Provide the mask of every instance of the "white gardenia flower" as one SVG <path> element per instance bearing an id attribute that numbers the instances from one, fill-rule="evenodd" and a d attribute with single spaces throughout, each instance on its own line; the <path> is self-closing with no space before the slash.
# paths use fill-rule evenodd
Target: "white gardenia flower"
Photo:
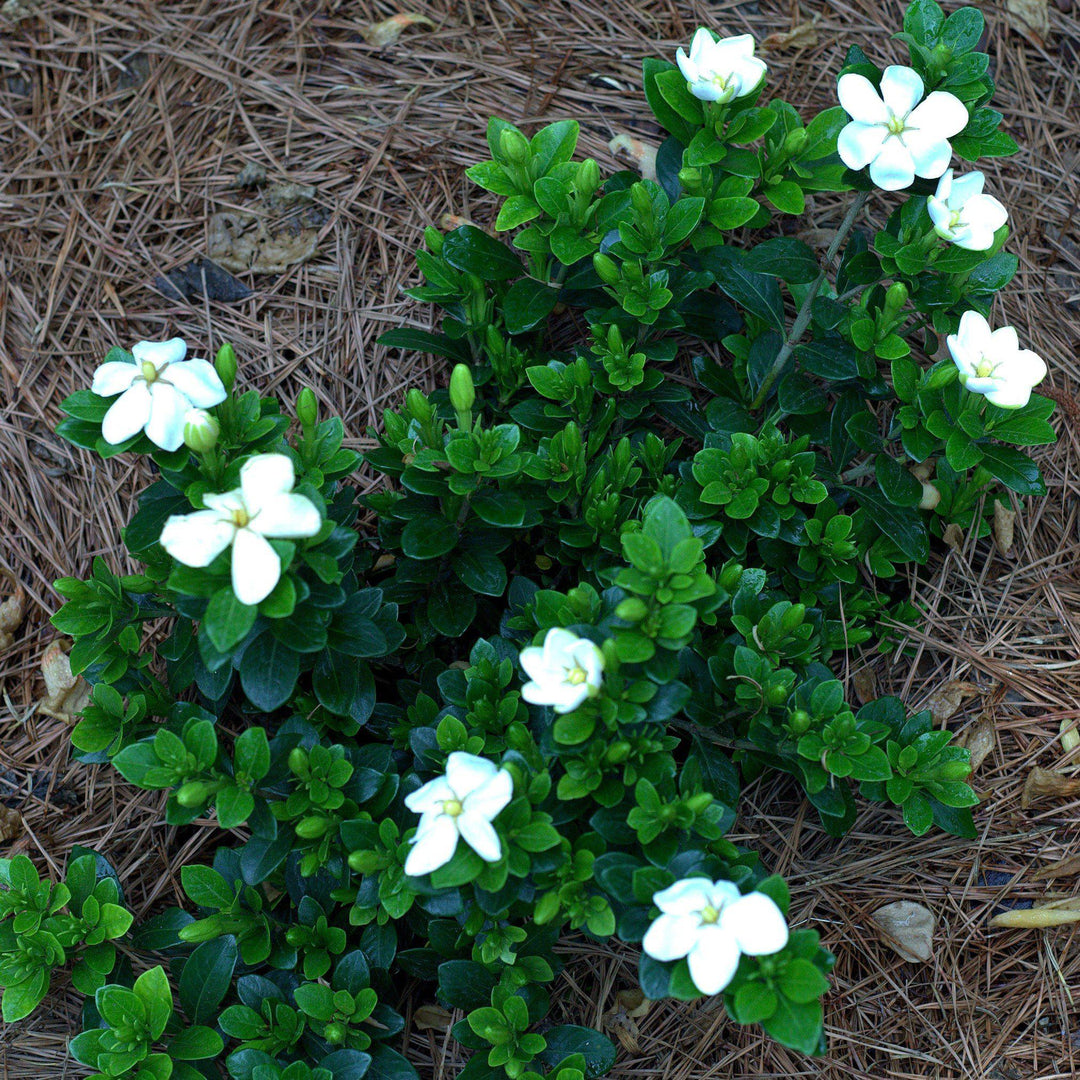
<path id="1" fill-rule="evenodd" d="M 411 810 L 422 815 L 403 869 L 408 876 L 421 876 L 429 873 L 450 862 L 455 852 L 459 837 L 488 863 L 498 862 L 502 855 L 502 844 L 492 822 L 511 800 L 513 793 L 513 780 L 509 772 L 486 759 L 463 752 L 453 752 L 448 757 L 445 775 L 429 782 L 405 798 L 405 805 Z"/>
<path id="2" fill-rule="evenodd" d="M 1020 348 L 1016 329 L 1008 325 L 992 332 L 986 319 L 976 311 L 966 311 L 961 318 L 958 333 L 947 336 L 947 346 L 958 369 L 961 384 L 969 391 L 984 395 L 991 404 L 1008 409 L 1021 408 L 1028 403 L 1032 390 L 1047 374 L 1046 364 L 1035 352 Z"/>
<path id="3" fill-rule="evenodd" d="M 227 396 L 226 389 L 211 363 L 203 359 L 184 360 L 188 348 L 182 338 L 174 338 L 164 342 L 139 342 L 132 349 L 133 361 L 108 361 L 94 370 L 91 391 L 103 397 L 119 396 L 103 419 L 102 436 L 110 445 L 122 443 L 142 430 L 159 448 L 173 452 L 182 445 L 186 415 L 191 408 L 205 409 L 221 403 Z"/>
<path id="4" fill-rule="evenodd" d="M 173 558 L 187 566 L 206 567 L 228 547 L 232 546 L 232 585 L 237 598 L 244 604 L 257 605 L 271 593 L 281 577 L 280 558 L 266 538 L 293 539 L 310 537 L 319 532 L 322 522 L 318 509 L 307 497 L 292 493 L 296 477 L 291 459 L 283 454 L 262 454 L 250 458 L 240 469 L 240 487 L 223 494 L 205 494 L 202 499 L 207 509 L 167 518 L 159 542 Z"/>
<path id="5" fill-rule="evenodd" d="M 959 99 L 948 92 L 934 91 L 923 100 L 924 83 L 912 68 L 896 65 L 886 68 L 881 79 L 880 93 L 864 75 L 853 73 L 842 75 L 838 83 L 838 94 L 841 105 L 852 119 L 840 132 L 837 149 L 842 160 L 850 169 L 860 170 L 869 165 L 871 180 L 884 190 L 899 190 L 910 186 L 916 177 L 933 178 L 940 177 L 948 166 L 953 151 L 948 140 L 968 124 L 968 111 Z"/>
<path id="6" fill-rule="evenodd" d="M 768 66 L 762 60 L 754 56 L 755 42 L 753 37 L 747 34 L 716 40 L 705 27 L 698 29 L 692 40 L 689 57 L 681 47 L 676 54 L 677 63 L 688 84 L 689 92 L 698 99 L 723 103 L 749 95 L 758 87 L 765 75 Z"/>
<path id="7" fill-rule="evenodd" d="M 968 250 L 987 250 L 993 245 L 995 232 L 1007 222 L 1008 214 L 1002 203 L 994 197 L 983 193 L 985 178 L 982 172 L 976 171 L 955 179 L 953 169 L 947 169 L 942 175 L 935 194 L 928 199 L 927 207 L 938 236 Z"/>
<path id="8" fill-rule="evenodd" d="M 781 950 L 788 942 L 788 928 L 782 912 L 771 898 L 757 891 L 742 895 L 734 883 L 727 881 L 714 882 L 704 876 L 681 880 L 653 896 L 653 901 L 662 913 L 649 927 L 642 942 L 644 953 L 661 962 L 687 958 L 692 981 L 703 994 L 712 995 L 724 989 L 735 975 L 741 955 L 767 955 Z"/>
<path id="9" fill-rule="evenodd" d="M 592 642 L 561 628 L 553 628 L 548 631 L 542 646 L 528 646 L 520 652 L 520 660 L 522 667 L 531 680 L 522 686 L 522 696 L 526 701 L 536 704 L 552 706 L 556 713 L 564 714 L 576 709 L 587 699 L 598 694 L 602 683 L 604 662 L 601 650 Z"/>

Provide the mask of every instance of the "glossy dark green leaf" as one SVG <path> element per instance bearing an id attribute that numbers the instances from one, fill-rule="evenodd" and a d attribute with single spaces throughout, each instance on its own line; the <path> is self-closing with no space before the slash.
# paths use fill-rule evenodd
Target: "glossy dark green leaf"
<path id="1" fill-rule="evenodd" d="M 509 280 L 520 276 L 523 271 L 522 263 L 509 247 L 489 236 L 474 225 L 462 225 L 445 236 L 442 253 L 446 261 L 459 270 L 476 275 L 485 281 L 495 282 Z"/>

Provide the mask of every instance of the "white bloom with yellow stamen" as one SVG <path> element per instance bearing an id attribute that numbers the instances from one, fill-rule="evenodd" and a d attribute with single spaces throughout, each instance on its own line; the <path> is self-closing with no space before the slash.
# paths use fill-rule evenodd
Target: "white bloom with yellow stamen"
<path id="1" fill-rule="evenodd" d="M 743 895 L 734 883 L 695 877 L 679 881 L 652 897 L 661 912 L 646 931 L 642 943 L 643 952 L 654 959 L 666 962 L 686 958 L 693 983 L 705 995 L 717 994 L 727 986 L 735 975 L 741 955 L 766 955 L 780 951 L 788 942 L 788 927 L 781 911 L 774 901 L 763 893 L 753 892 Z"/>
<path id="2" fill-rule="evenodd" d="M 592 642 L 560 627 L 548 630 L 542 646 L 529 646 L 520 652 L 520 662 L 530 681 L 522 686 L 522 696 L 529 703 L 552 706 L 557 713 L 564 714 L 578 708 L 585 700 L 598 694 L 602 684 L 604 661 L 600 649 Z"/>
<path id="3" fill-rule="evenodd" d="M 94 370 L 91 391 L 103 397 L 120 395 L 110 407 L 103 420 L 102 435 L 106 442 L 116 446 L 142 431 L 159 447 L 173 452 L 182 445 L 187 414 L 193 408 L 205 409 L 221 403 L 228 395 L 213 365 L 204 359 L 185 360 L 187 346 L 182 338 L 174 338 L 164 342 L 139 342 L 132 349 L 133 361 L 108 361 Z"/>
<path id="4" fill-rule="evenodd" d="M 407 808 L 422 815 L 403 869 L 408 876 L 420 876 L 430 873 L 448 863 L 453 858 L 460 837 L 486 862 L 495 863 L 502 857 L 502 845 L 492 823 L 513 797 L 513 780 L 509 772 L 486 759 L 463 752 L 453 752 L 448 757 L 445 775 L 429 782 L 405 798 Z"/>
<path id="5" fill-rule="evenodd" d="M 886 68 L 881 79 L 880 93 L 865 76 L 855 73 L 844 74 L 838 81 L 838 98 L 851 120 L 839 133 L 837 148 L 840 158 L 849 169 L 860 170 L 869 166 L 870 179 L 883 190 L 897 190 L 909 187 L 916 177 L 938 178 L 948 166 L 953 151 L 949 140 L 968 124 L 968 110 L 957 97 L 945 91 L 934 91 L 923 99 L 924 87 L 922 79 L 912 68 L 894 65 Z"/>
<path id="6" fill-rule="evenodd" d="M 964 249 L 982 251 L 993 247 L 995 232 L 1007 222 L 1008 214 L 1003 204 L 994 197 L 983 193 L 985 178 L 982 172 L 976 171 L 955 179 L 953 169 L 947 169 L 942 175 L 935 194 L 927 199 L 927 208 L 938 236 Z"/>
<path id="7" fill-rule="evenodd" d="M 748 95 L 755 90 L 765 77 L 767 66 L 762 60 L 754 56 L 755 42 L 753 37 L 747 34 L 715 40 L 710 32 L 703 27 L 698 29 L 692 40 L 689 55 L 681 48 L 676 53 L 677 64 L 687 81 L 689 92 L 697 99 L 725 103 Z"/>
<path id="8" fill-rule="evenodd" d="M 962 315 L 957 333 L 947 336 L 947 346 L 959 371 L 960 382 L 968 391 L 984 395 L 991 404 L 1008 409 L 1020 408 L 1028 404 L 1032 389 L 1048 374 L 1045 362 L 1033 351 L 1021 349 L 1015 328 L 1007 326 L 992 331 L 986 319 L 976 311 L 967 311 Z"/>
<path id="9" fill-rule="evenodd" d="M 280 558 L 266 538 L 295 539 L 314 536 L 322 526 L 321 514 L 307 497 L 293 493 L 295 475 L 292 460 L 283 454 L 263 454 L 250 458 L 240 470 L 240 488 L 221 494 L 204 494 L 203 499 L 206 509 L 189 514 L 168 517 L 160 537 L 161 546 L 180 563 L 193 567 L 206 567 L 227 548 L 232 547 L 232 590 L 243 604 L 260 604 L 273 590 L 282 576 Z"/>

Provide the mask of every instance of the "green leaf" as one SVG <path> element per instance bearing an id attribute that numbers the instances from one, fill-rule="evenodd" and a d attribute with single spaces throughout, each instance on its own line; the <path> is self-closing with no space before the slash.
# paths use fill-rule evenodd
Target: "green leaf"
<path id="1" fill-rule="evenodd" d="M 758 244 L 747 252 L 743 264 L 748 270 L 773 276 L 793 284 L 806 284 L 814 281 L 820 271 L 818 260 L 814 252 L 803 242 L 792 238 L 778 237 Z"/>
<path id="2" fill-rule="evenodd" d="M 424 513 L 409 521 L 402 532 L 401 540 L 403 552 L 411 558 L 424 560 L 441 557 L 453 549 L 458 539 L 457 531 L 450 522 L 440 516 L 429 513 Z"/>
<path id="3" fill-rule="evenodd" d="M 1046 495 L 1046 488 L 1036 463 L 1024 454 L 1012 448 L 980 442 L 979 447 L 984 454 L 980 465 L 1007 487 L 1022 495 Z"/>
<path id="4" fill-rule="evenodd" d="M 227 652 L 247 635 L 253 626 L 257 613 L 257 606 L 242 603 L 236 596 L 230 585 L 217 591 L 210 600 L 203 619 L 202 627 L 209 636 L 212 643 L 219 652 Z"/>
<path id="5" fill-rule="evenodd" d="M 952 12 L 945 21 L 940 40 L 956 54 L 968 52 L 976 48 L 982 35 L 985 25 L 985 21 L 981 11 L 974 7 L 962 7 Z"/>
<path id="6" fill-rule="evenodd" d="M 452 561 L 454 572 L 462 583 L 473 592 L 489 596 L 501 596 L 506 589 L 507 581 L 506 567 L 498 556 L 488 551 L 476 550 L 469 551 L 463 550 L 456 553 Z"/>
<path id="7" fill-rule="evenodd" d="M 456 361 L 467 362 L 469 358 L 468 349 L 464 344 L 444 335 L 410 327 L 399 327 L 386 332 L 377 339 L 377 343 L 386 346 L 432 354 Z"/>
<path id="8" fill-rule="evenodd" d="M 511 334 L 523 333 L 535 327 L 549 315 L 558 300 L 558 290 L 531 278 L 521 278 L 513 283 L 507 291 L 502 301 L 502 309 L 506 330 Z"/>
<path id="9" fill-rule="evenodd" d="M 805 198 L 802 188 L 792 180 L 784 180 L 777 184 L 764 187 L 764 195 L 777 209 L 784 213 L 795 215 L 803 213 L 805 209 Z"/>
<path id="10" fill-rule="evenodd" d="M 242 689 L 252 704 L 266 712 L 271 712 L 285 703 L 293 692 L 299 672 L 299 655 L 267 631 L 246 646 L 240 665 L 240 678 Z"/>
<path id="11" fill-rule="evenodd" d="M 181 882 L 187 897 L 198 906 L 215 910 L 229 909 L 235 901 L 235 895 L 233 889 L 229 887 L 223 876 L 211 867 L 197 864 L 189 864 L 181 868 Z"/>
<path id="12" fill-rule="evenodd" d="M 541 207 L 531 198 L 523 195 L 512 194 L 505 202 L 500 210 L 495 223 L 495 230 L 500 231 L 508 231 L 520 226 L 537 217 L 542 213 Z"/>
<path id="13" fill-rule="evenodd" d="M 2 1003 L 0 1007 L 0 1015 L 5 1023 L 13 1023 L 30 1015 L 43 999 L 48 990 L 49 982 L 49 969 L 37 969 L 25 980 L 14 985 L 9 985 L 3 990 Z"/>
<path id="14" fill-rule="evenodd" d="M 856 378 L 859 373 L 858 355 L 849 343 L 838 336 L 826 338 L 805 343 L 796 347 L 795 354 L 799 368 L 804 371 L 832 382 Z"/>
<path id="15" fill-rule="evenodd" d="M 820 999 L 800 1005 L 781 996 L 773 1015 L 762 1022 L 763 1029 L 781 1044 L 807 1054 L 819 1053 L 823 1030 L 823 1011 Z"/>
<path id="16" fill-rule="evenodd" d="M 182 1030 L 168 1045 L 168 1053 L 174 1059 L 183 1061 L 216 1058 L 224 1049 L 224 1042 L 220 1034 L 209 1027 L 195 1025 Z"/>
<path id="17" fill-rule="evenodd" d="M 779 988 L 785 997 L 798 1004 L 810 1003 L 827 993 L 830 988 L 829 981 L 824 975 L 810 960 L 799 957 L 790 958 L 778 982 Z"/>
<path id="18" fill-rule="evenodd" d="M 530 152 L 534 159 L 536 169 L 535 176 L 546 176 L 557 165 L 570 161 L 576 149 L 579 133 L 579 123 L 574 120 L 561 120 L 546 126 L 538 131 L 532 138 L 529 145 Z"/>
<path id="19" fill-rule="evenodd" d="M 730 247 L 720 247 L 707 252 L 703 259 L 707 267 L 714 275 L 721 290 L 739 305 L 779 332 L 784 332 L 784 309 L 778 281 L 773 277 L 746 269 L 742 254 Z"/>
<path id="20" fill-rule="evenodd" d="M 860 503 L 867 508 L 868 516 L 908 559 L 921 563 L 925 562 L 929 555 L 929 539 L 925 525 L 917 511 L 907 508 L 893 506 L 880 492 L 873 488 L 864 487 L 852 489 Z"/>
<path id="21" fill-rule="evenodd" d="M 917 508 L 922 498 L 922 484 L 899 462 L 887 454 L 878 454 L 875 460 L 875 476 L 879 487 L 889 502 L 897 506 Z"/>
<path id="22" fill-rule="evenodd" d="M 482 492 L 471 500 L 470 507 L 480 519 L 488 524 L 499 527 L 514 528 L 521 526 L 524 521 L 526 506 L 521 496 L 511 491 L 501 491 L 499 492 Z"/>
<path id="23" fill-rule="evenodd" d="M 476 275 L 485 281 L 497 282 L 519 277 L 523 271 L 521 262 L 509 247 L 491 237 L 474 225 L 463 225 L 446 235 L 442 251 L 443 258 L 457 269 Z"/>
<path id="24" fill-rule="evenodd" d="M 660 76 L 670 72 L 678 72 L 676 66 L 669 62 L 650 57 L 643 60 L 643 86 L 646 99 L 654 115 L 661 126 L 685 145 L 691 142 L 701 125 L 688 122 L 667 100 L 660 88 L 658 81 Z"/>
<path id="25" fill-rule="evenodd" d="M 933 823 L 933 811 L 927 798 L 917 791 L 903 804 L 903 818 L 906 826 L 916 836 L 922 836 L 928 831 Z"/>
<path id="26" fill-rule="evenodd" d="M 238 958 L 236 939 L 230 935 L 199 944 L 185 962 L 178 984 L 179 998 L 186 1014 L 196 1023 L 209 1023 L 216 1019 L 218 1007 L 228 991 Z"/>
<path id="27" fill-rule="evenodd" d="M 734 1003 L 737 1022 L 744 1024 L 759 1023 L 774 1015 L 779 1003 L 779 997 L 772 988 L 760 982 L 744 983 L 735 994 Z"/>
<path id="28" fill-rule="evenodd" d="M 719 230 L 728 231 L 741 227 L 754 218 L 761 209 L 760 204 L 753 198 L 742 196 L 717 197 L 709 203 L 706 214 L 707 220 Z"/>
<path id="29" fill-rule="evenodd" d="M 594 1029 L 573 1025 L 559 1025 L 544 1032 L 547 1047 L 540 1055 L 540 1060 L 550 1068 L 555 1068 L 566 1058 L 574 1054 L 581 1054 L 586 1060 L 585 1078 L 599 1077 L 610 1071 L 615 1062 L 616 1050 L 610 1039 Z"/>
<path id="30" fill-rule="evenodd" d="M 911 35 L 918 44 L 925 45 L 932 48 L 937 42 L 944 24 L 944 15 L 937 0 L 913 0 L 905 12 L 903 23 L 904 32 Z"/>

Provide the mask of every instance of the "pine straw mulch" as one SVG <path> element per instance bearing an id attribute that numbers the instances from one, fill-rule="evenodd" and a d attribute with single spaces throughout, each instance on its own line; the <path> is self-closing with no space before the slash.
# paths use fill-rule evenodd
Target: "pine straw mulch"
<path id="1" fill-rule="evenodd" d="M 21 813 L 26 830 L 4 846 L 58 872 L 74 842 L 108 853 L 139 916 L 177 899 L 177 868 L 214 844 L 213 828 L 167 829 L 160 821 L 161 797 L 119 784 L 115 772 L 69 763 L 65 725 L 33 714 L 56 577 L 87 573 L 96 554 L 117 562 L 117 533 L 141 476 L 129 460 L 98 461 L 52 435 L 62 397 L 82 385 L 110 345 L 181 334 L 203 354 L 225 339 L 236 343 L 245 381 L 292 397 L 305 384 L 342 417 L 355 444 L 408 384 L 427 386 L 446 376 L 441 361 L 379 349 L 374 339 L 393 325 L 430 325 L 431 312 L 400 297 L 422 229 L 448 212 L 490 223 L 493 203 L 464 179 L 463 168 L 483 156 L 483 127 L 492 112 L 531 127 L 567 115 L 582 119 L 582 151 L 613 165 L 606 143 L 620 131 L 656 140 L 638 85 L 641 57 L 670 54 L 702 22 L 759 37 L 817 18 L 817 42 L 798 51 L 766 48 L 774 92 L 814 107 L 828 104 L 845 42 L 857 41 L 879 61 L 903 56 L 887 37 L 901 16 L 895 0 L 821 0 L 815 3 L 552 0 L 434 0 L 403 5 L 434 20 L 381 51 L 363 40 L 361 28 L 396 11 L 394 4 L 272 0 L 112 0 L 17 0 L 0 13 L 0 559 L 30 594 L 28 617 L 0 662 L 0 801 Z M 990 710 L 999 741 L 977 777 L 985 799 L 974 844 L 934 835 L 911 842 L 893 814 L 867 808 L 847 839 L 830 840 L 785 783 L 762 783 L 748 792 L 737 828 L 793 886 L 793 920 L 819 928 L 839 959 L 828 1011 L 831 1058 L 812 1061 L 726 1023 L 716 1008 L 661 1004 L 622 1029 L 617 1076 L 683 1080 L 743 1076 L 996 1078 L 1071 1077 L 1077 1070 L 1079 957 L 1070 928 L 1045 932 L 989 930 L 994 908 L 1073 890 L 1073 880 L 1033 881 L 1036 869 L 1077 852 L 1076 803 L 1020 809 L 1019 794 L 1030 766 L 1061 764 L 1060 720 L 1079 717 L 1076 434 L 1080 298 L 1078 21 L 1059 0 L 1045 48 L 1009 30 L 1001 5 L 986 5 L 998 100 L 1022 153 L 987 172 L 1009 205 L 1022 271 L 997 308 L 1050 363 L 1052 391 L 1061 395 L 1059 446 L 1042 455 L 1050 497 L 1019 507 L 1016 544 L 1005 558 L 985 542 L 939 550 L 912 590 L 931 615 L 915 639 L 918 659 L 876 659 L 878 689 L 901 693 L 913 709 L 949 678 L 974 680 L 985 690 L 948 722 L 962 731 Z M 263 165 L 270 179 L 315 185 L 317 257 L 282 274 L 243 276 L 254 295 L 236 304 L 165 299 L 152 279 L 203 254 L 209 214 L 259 205 L 259 196 L 234 185 L 246 164 Z M 0 1033 L 3 1076 L 33 1078 L 75 1071 L 63 1048 L 77 1018 L 78 998 L 62 980 L 37 1016 Z M 633 954 L 581 942 L 570 946 L 554 1012 L 562 1019 L 602 1025 L 620 990 L 634 985 Z M 868 926 L 879 904 L 900 898 L 924 902 L 939 918 L 932 961 L 906 964 Z M 441 1033 L 413 1031 L 406 1047 L 426 1077 L 454 1077 L 459 1061 Z M 820 200 L 812 224 L 836 225 L 836 200 Z"/>

